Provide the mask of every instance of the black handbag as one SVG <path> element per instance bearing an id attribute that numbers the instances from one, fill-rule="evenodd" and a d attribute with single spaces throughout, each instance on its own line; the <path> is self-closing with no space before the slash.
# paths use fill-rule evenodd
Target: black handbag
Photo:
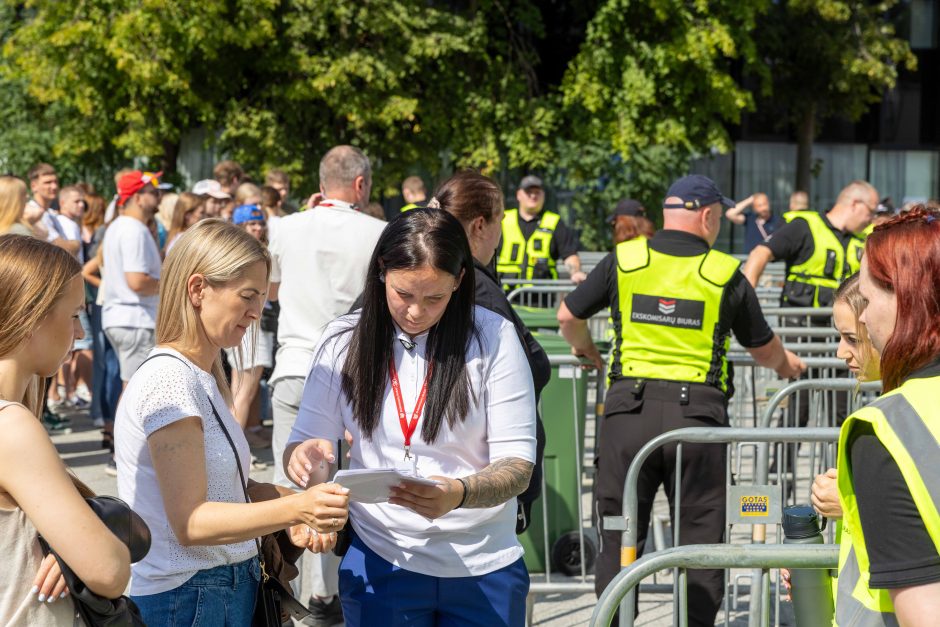
<path id="1" fill-rule="evenodd" d="M 77 613 L 88 627 L 146 627 L 139 610 L 132 600 L 126 596 L 110 599 L 99 595 L 90 590 L 60 557 L 49 546 L 41 536 L 40 541 L 44 554 L 53 554 L 57 560 Z M 137 562 L 144 558 L 149 551 L 151 542 L 150 530 L 145 521 L 125 503 L 118 498 L 107 496 L 96 496 L 85 500 L 112 533 L 127 546 L 130 552 L 131 562 Z"/>
<path id="2" fill-rule="evenodd" d="M 252 619 L 252 627 L 281 627 L 285 618 L 289 617 L 299 621 L 310 616 L 311 612 L 293 596 L 292 592 L 288 589 L 275 577 L 271 576 L 267 573 L 264 556 L 259 539 L 255 537 L 255 542 L 260 563 L 261 575 L 255 609 Z M 211 400 L 209 400 L 215 418 L 223 432 L 233 452 L 242 486 L 246 503 L 251 503 L 247 490 L 247 484 L 237 450 L 229 432 Z"/>

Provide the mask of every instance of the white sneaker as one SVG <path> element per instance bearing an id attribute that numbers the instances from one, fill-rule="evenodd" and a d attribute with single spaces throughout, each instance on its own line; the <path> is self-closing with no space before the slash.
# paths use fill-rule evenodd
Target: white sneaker
<path id="1" fill-rule="evenodd" d="M 92 399 L 92 396 L 90 391 L 86 385 L 82 383 L 77 386 L 75 390 L 74 396 L 88 403 L 90 403 Z"/>
<path id="2" fill-rule="evenodd" d="M 102 428 L 105 426 L 105 422 L 103 418 L 99 417 L 93 419 L 92 423 L 93 427 L 98 428 Z"/>
<path id="3" fill-rule="evenodd" d="M 70 404 L 67 399 L 63 399 L 58 401 L 48 400 L 47 405 L 50 412 L 56 415 L 61 415 L 65 411 L 71 408 Z"/>

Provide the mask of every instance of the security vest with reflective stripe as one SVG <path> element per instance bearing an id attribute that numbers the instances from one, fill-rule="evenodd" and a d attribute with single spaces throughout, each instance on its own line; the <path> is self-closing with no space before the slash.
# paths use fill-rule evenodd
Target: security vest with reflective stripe
<path id="1" fill-rule="evenodd" d="M 496 269 L 502 278 L 519 278 L 530 279 L 534 277 L 535 267 L 539 260 L 545 259 L 552 279 L 557 279 L 556 261 L 551 257 L 550 250 L 551 241 L 561 217 L 555 212 L 543 211 L 536 229 L 526 241 L 519 224 L 519 209 L 506 210 L 502 223 L 502 243 L 497 262 Z"/>
<path id="2" fill-rule="evenodd" d="M 795 218 L 801 217 L 802 212 L 813 211 L 809 209 L 801 209 L 799 210 L 792 210 L 785 212 L 782 216 L 784 220 L 788 223 L 792 221 Z M 812 212 L 815 213 L 815 211 Z"/>
<path id="3" fill-rule="evenodd" d="M 410 203 L 403 206 L 400 211 L 402 213 L 418 208 L 418 205 L 414 203 Z"/>
<path id="4" fill-rule="evenodd" d="M 812 211 L 801 211 L 790 220 L 801 219 L 807 223 L 813 240 L 813 253 L 807 260 L 788 268 L 787 282 L 794 282 L 808 284 L 814 286 L 815 290 L 812 306 L 820 306 L 819 297 L 819 288 L 837 289 L 843 278 L 859 271 L 861 256 L 865 242 L 854 236 L 844 245 L 824 220 L 820 214 Z"/>
<path id="5" fill-rule="evenodd" d="M 619 363 L 621 376 L 630 378 L 667 380 L 711 385 L 725 392 L 728 388 L 728 365 L 726 356 L 730 340 L 730 330 L 719 333 L 720 308 L 726 286 L 741 263 L 734 258 L 713 249 L 701 255 L 685 257 L 664 254 L 650 248 L 645 237 L 619 243 L 616 249 L 620 323 L 620 333 L 612 358 Z"/>
<path id="6" fill-rule="evenodd" d="M 936 394 L 940 384 L 940 376 L 910 379 L 896 389 L 851 415 L 841 427 L 838 455 L 838 484 L 840 503 L 843 510 L 843 531 L 840 549 L 838 592 L 836 603 L 836 624 L 840 627 L 898 625 L 888 589 L 869 589 L 870 565 L 866 542 L 860 521 L 849 462 L 849 439 L 855 426 L 862 422 L 870 423 L 875 434 L 897 464 L 933 543 L 940 553 L 940 421 L 940 409 L 937 405 Z"/>

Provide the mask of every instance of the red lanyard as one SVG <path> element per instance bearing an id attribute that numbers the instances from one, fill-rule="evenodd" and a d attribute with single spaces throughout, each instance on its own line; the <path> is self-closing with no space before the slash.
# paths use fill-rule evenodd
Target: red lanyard
<path id="1" fill-rule="evenodd" d="M 414 409 L 410 422 L 407 418 L 397 372 L 395 366 L 393 357 L 389 363 L 389 371 L 392 390 L 398 412 L 401 428 L 404 438 L 404 444 L 405 460 L 411 459 L 410 452 L 411 438 L 415 431 L 427 397 L 428 386 L 432 372 L 432 363 L 428 365 L 427 372 Z"/>

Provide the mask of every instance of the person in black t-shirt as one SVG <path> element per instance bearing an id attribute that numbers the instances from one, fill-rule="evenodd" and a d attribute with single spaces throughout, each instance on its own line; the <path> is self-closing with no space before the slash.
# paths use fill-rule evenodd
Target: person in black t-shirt
<path id="1" fill-rule="evenodd" d="M 867 304 L 861 316 L 875 349 L 880 352 L 884 395 L 846 419 L 839 438 L 838 484 L 844 529 L 840 557 L 836 620 L 838 624 L 873 624 L 934 625 L 940 612 L 940 482 L 936 467 L 940 454 L 940 416 L 935 397 L 940 384 L 940 244 L 940 210 L 920 206 L 875 229 L 869 239 L 860 274 L 859 289 Z"/>
<path id="2" fill-rule="evenodd" d="M 785 350 L 764 319 L 755 292 L 738 269 L 737 260 L 712 248 L 721 226 L 722 205 L 731 205 L 711 180 L 694 174 L 673 183 L 664 202 L 664 228 L 647 241 L 642 238 L 621 242 L 560 305 L 558 317 L 562 333 L 576 355 L 585 357 L 601 368 L 604 362 L 588 331 L 587 319 L 610 306 L 616 336 L 609 371 L 610 387 L 605 400 L 605 415 L 599 429 L 595 496 L 601 544 L 594 585 L 599 596 L 620 569 L 620 531 L 603 529 L 604 516 L 622 516 L 622 498 L 627 470 L 640 449 L 663 432 L 685 427 L 718 427 L 727 426 L 727 402 L 733 392 L 731 370 L 725 355 L 726 340 L 732 332 L 758 363 L 775 370 L 783 377 L 797 376 L 806 366 L 798 357 Z M 725 530 L 725 446 L 720 444 L 685 444 L 681 475 L 682 509 L 677 521 L 681 544 L 719 543 Z M 637 554 L 643 550 L 654 495 L 661 484 L 671 501 L 675 489 L 676 447 L 672 444 L 651 459 L 638 482 Z M 712 626 L 723 595 L 722 572 L 714 569 L 690 571 L 688 593 L 690 624 Z"/>
<path id="3" fill-rule="evenodd" d="M 766 241 L 760 243 L 752 250 L 742 271 L 755 288 L 767 264 L 772 261 L 783 260 L 786 265 L 786 280 L 781 298 L 781 306 L 831 306 L 833 293 L 842 279 L 858 270 L 864 242 L 858 237 L 871 222 L 879 202 L 877 190 L 866 181 L 853 181 L 841 191 L 834 206 L 824 216 L 808 210 L 791 213 L 790 222 L 776 230 Z"/>
<path id="4" fill-rule="evenodd" d="M 513 324 L 526 355 L 532 375 L 536 400 L 536 435 L 537 439 L 536 460 L 528 488 L 517 497 L 518 505 L 516 532 L 521 533 L 529 526 L 532 502 L 541 494 L 542 464 L 546 437 L 538 406 L 539 396 L 551 377 L 549 358 L 511 306 L 494 273 L 490 267 L 501 232 L 500 226 L 504 211 L 502 190 L 495 181 L 478 173 L 468 170 L 459 172 L 443 183 L 428 204 L 429 209 L 436 207 L 451 213 L 461 222 L 467 235 L 474 261 L 476 293 L 476 304 L 497 313 Z"/>
<path id="5" fill-rule="evenodd" d="M 558 279 L 556 264 L 560 258 L 567 268 L 574 283 L 580 283 L 587 276 L 582 272 L 578 250 L 580 243 L 576 232 L 570 229 L 557 213 L 543 209 L 545 195 L 542 179 L 530 174 L 522 179 L 516 194 L 519 208 L 506 211 L 502 220 L 502 238 L 497 256 L 497 272 L 500 279 L 511 278 L 534 279 Z"/>

